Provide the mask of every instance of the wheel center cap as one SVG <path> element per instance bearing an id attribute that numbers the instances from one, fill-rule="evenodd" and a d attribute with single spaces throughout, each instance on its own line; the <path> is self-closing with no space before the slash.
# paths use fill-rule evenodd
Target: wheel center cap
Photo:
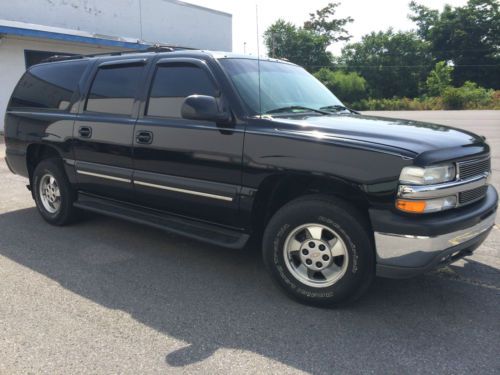
<path id="1" fill-rule="evenodd" d="M 303 264 L 308 268 L 314 271 L 320 271 L 326 268 L 330 265 L 332 261 L 332 257 L 330 249 L 327 243 L 321 240 L 306 240 L 301 244 L 300 251 L 300 258 Z"/>

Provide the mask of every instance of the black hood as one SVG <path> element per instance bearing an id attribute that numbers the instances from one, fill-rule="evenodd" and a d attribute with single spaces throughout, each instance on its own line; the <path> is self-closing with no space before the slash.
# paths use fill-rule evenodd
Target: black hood
<path id="1" fill-rule="evenodd" d="M 393 149 L 398 149 L 414 156 L 429 152 L 433 152 L 448 149 L 479 146 L 473 153 L 484 152 L 484 139 L 478 135 L 465 131 L 441 125 L 408 120 L 377 117 L 372 116 L 335 114 L 322 116 L 315 115 L 299 116 L 294 115 L 274 117 L 273 121 L 276 125 L 277 130 L 313 136 L 348 140 L 387 147 Z"/>

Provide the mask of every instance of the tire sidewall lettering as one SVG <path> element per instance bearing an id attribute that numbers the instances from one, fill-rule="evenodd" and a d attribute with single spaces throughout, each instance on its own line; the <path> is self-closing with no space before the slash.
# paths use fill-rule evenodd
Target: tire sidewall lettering
<path id="1" fill-rule="evenodd" d="M 336 294 L 336 290 L 345 282 L 345 276 L 335 284 L 329 287 L 315 289 L 302 284 L 292 276 L 286 267 L 284 261 L 283 249 L 286 236 L 290 233 L 292 229 L 302 223 L 286 223 L 279 228 L 276 235 L 273 239 L 273 262 L 279 277 L 286 286 L 295 292 L 305 297 L 312 298 L 331 298 Z M 358 253 L 356 245 L 340 224 L 333 220 L 324 216 L 317 216 L 314 220 L 319 223 L 327 226 L 333 229 L 339 233 L 346 244 L 349 255 L 348 273 L 355 277 L 359 270 L 358 263 Z"/>

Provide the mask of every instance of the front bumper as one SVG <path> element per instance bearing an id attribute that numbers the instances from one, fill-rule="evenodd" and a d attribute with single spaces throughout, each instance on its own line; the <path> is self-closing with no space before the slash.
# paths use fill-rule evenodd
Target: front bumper
<path id="1" fill-rule="evenodd" d="M 469 255 L 484 241 L 495 223 L 498 196 L 496 190 L 490 186 L 484 199 L 470 206 L 427 217 L 423 215 L 419 217 L 403 217 L 395 213 L 379 210 L 371 210 L 370 215 L 374 229 L 377 263 L 377 275 L 382 277 L 401 278 L 411 277 L 425 272 L 436 267 L 456 260 L 464 256 Z"/>

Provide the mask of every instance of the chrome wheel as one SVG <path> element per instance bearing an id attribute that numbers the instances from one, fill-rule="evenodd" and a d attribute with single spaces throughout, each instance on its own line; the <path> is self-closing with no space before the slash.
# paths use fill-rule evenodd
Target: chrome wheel
<path id="1" fill-rule="evenodd" d="M 61 196 L 59 186 L 54 176 L 49 173 L 43 175 L 40 181 L 39 188 L 39 193 L 40 199 L 44 209 L 48 212 L 52 214 L 56 213 L 59 211 L 61 204 Z"/>
<path id="2" fill-rule="evenodd" d="M 334 284 L 345 274 L 348 264 L 348 254 L 346 245 L 338 233 L 329 227 L 320 224 L 310 223 L 298 227 L 291 231 L 285 241 L 284 248 L 284 257 L 285 263 L 289 271 L 298 281 L 309 286 L 319 288 L 328 287 Z"/>

